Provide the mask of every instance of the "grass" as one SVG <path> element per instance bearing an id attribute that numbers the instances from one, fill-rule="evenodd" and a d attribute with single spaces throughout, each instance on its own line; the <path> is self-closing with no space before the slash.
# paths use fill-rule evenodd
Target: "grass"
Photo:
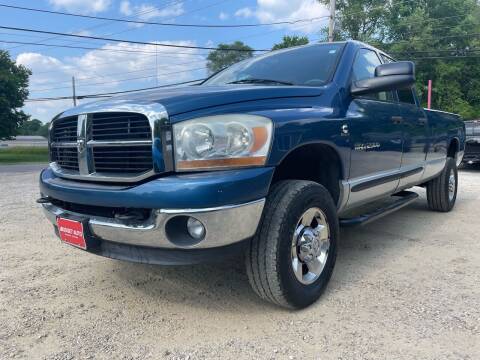
<path id="1" fill-rule="evenodd" d="M 0 148 L 0 164 L 30 163 L 48 163 L 48 149 L 45 147 L 8 147 L 6 148 Z"/>

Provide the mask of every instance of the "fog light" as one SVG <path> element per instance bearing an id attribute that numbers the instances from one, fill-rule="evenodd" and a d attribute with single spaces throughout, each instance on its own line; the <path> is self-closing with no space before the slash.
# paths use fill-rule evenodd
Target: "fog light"
<path id="1" fill-rule="evenodd" d="M 199 240 L 203 239 L 205 235 L 206 231 L 206 230 L 203 224 L 198 220 L 194 218 L 190 217 L 187 222 L 187 229 L 189 233 L 194 239 Z"/>

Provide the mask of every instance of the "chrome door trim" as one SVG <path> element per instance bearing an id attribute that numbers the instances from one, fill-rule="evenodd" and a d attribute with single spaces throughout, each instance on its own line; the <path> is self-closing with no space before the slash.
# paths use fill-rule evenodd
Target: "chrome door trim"
<path id="1" fill-rule="evenodd" d="M 384 175 L 371 179 L 365 180 L 359 183 L 352 185 L 351 192 L 359 192 L 365 190 L 387 183 L 405 178 L 413 175 L 418 174 L 424 171 L 424 166 L 412 166 L 408 168 L 402 168 L 397 171 L 394 171 L 390 174 Z"/>
<path id="2" fill-rule="evenodd" d="M 351 209 L 393 194 L 397 191 L 401 179 L 410 176 L 414 173 L 418 173 L 424 171 L 424 166 L 420 165 L 418 165 L 405 168 L 401 168 L 352 179 L 342 182 L 342 191 L 346 193 L 342 197 L 342 202 L 337 210 L 339 214 Z"/>
<path id="3" fill-rule="evenodd" d="M 422 184 L 426 181 L 438 176 L 444 168 L 446 163 L 446 158 L 442 159 L 437 159 L 426 161 L 420 164 L 388 171 L 367 176 L 341 181 L 340 185 L 341 193 L 337 212 L 340 214 L 355 207 L 360 206 L 383 197 L 391 195 L 401 190 Z M 420 180 L 407 184 L 402 183 L 401 180 L 406 178 L 422 172 Z"/>

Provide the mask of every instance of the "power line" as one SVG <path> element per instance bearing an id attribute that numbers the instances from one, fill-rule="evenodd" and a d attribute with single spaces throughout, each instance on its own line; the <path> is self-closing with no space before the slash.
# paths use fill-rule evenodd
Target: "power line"
<path id="1" fill-rule="evenodd" d="M 6 43 L 17 44 L 22 44 L 35 46 L 54 47 L 59 47 L 75 49 L 94 50 L 104 51 L 111 52 L 142 53 L 149 54 L 154 54 L 157 52 L 151 51 L 136 50 L 131 47 L 126 47 L 126 49 L 107 49 L 100 47 L 73 46 L 69 45 L 55 44 L 48 44 L 36 42 L 27 42 L 4 40 L 0 40 L 0 42 Z M 242 37 L 239 39 L 248 39 L 254 37 L 267 35 L 275 32 L 282 31 L 282 29 L 259 33 L 248 36 Z M 202 56 L 207 54 L 195 54 L 176 52 L 171 54 L 185 54 L 195 56 Z M 305 24 L 298 26 L 299 28 L 304 27 L 311 24 Z M 75 41 L 74 43 L 82 43 L 87 41 Z M 237 40 L 238 38 L 230 40 L 226 42 Z M 162 52 L 158 54 L 167 54 L 166 52 Z M 27 34 L 22 36 L 28 36 Z M 261 51 L 266 51 L 265 49 Z M 123 45 L 124 44 L 118 44 Z"/>
<path id="2" fill-rule="evenodd" d="M 457 38 L 477 37 L 480 36 L 480 33 L 469 33 L 465 34 L 451 35 L 443 36 L 426 38 L 420 39 L 416 39 L 400 40 L 395 43 L 399 43 L 401 42 L 403 43 L 408 42 L 406 43 L 415 42 L 423 42 L 431 40 L 435 41 L 436 40 L 450 39 Z"/>
<path id="3" fill-rule="evenodd" d="M 150 68 L 146 68 L 137 70 L 129 71 L 118 73 L 100 75 L 82 78 L 80 78 L 76 77 L 76 80 L 83 81 L 93 79 L 104 78 L 111 77 L 119 75 L 130 74 L 148 71 L 152 71 L 156 70 L 155 66 Z M 67 80 L 65 81 L 60 81 L 42 82 L 41 86 L 42 85 L 44 85 L 63 84 L 71 82 Z M 196 62 L 188 62 L 190 63 L 186 63 L 178 64 L 179 65 L 185 65 L 190 64 Z M 83 86 L 92 85 L 88 83 L 86 84 L 81 84 L 81 86 Z M 38 91 L 36 90 L 29 90 L 32 91 Z M 44 90 L 42 89 L 37 89 L 40 90 Z"/>
<path id="4" fill-rule="evenodd" d="M 67 45 L 53 44 L 47 44 L 35 42 L 26 42 L 14 41 L 0 40 L 0 43 L 19 44 L 36 46 L 53 47 L 58 47 L 74 49 L 78 49 L 98 51 L 116 52 L 125 53 L 133 53 L 152 54 L 156 53 L 153 51 L 118 49 L 109 49 L 94 47 L 72 46 Z M 203 56 L 203 54 L 196 54 L 188 53 L 177 52 L 173 53 L 161 53 L 158 55 L 165 54 L 177 54 L 182 55 L 180 54 L 195 56 Z M 154 46 L 154 43 L 151 44 Z"/>
<path id="5" fill-rule="evenodd" d="M 154 6 L 150 9 L 138 12 L 130 17 L 140 16 L 156 11 L 168 8 L 185 2 L 185 0 L 176 0 L 165 4 L 161 7 L 154 7 Z M 179 15 L 168 18 L 171 21 L 175 19 L 186 15 L 192 13 L 213 7 L 231 0 L 221 0 L 214 3 L 187 11 Z M 124 30 L 107 34 L 105 36 L 110 36 L 119 34 L 140 29 L 140 27 L 136 27 Z M 91 27 L 87 28 L 83 30 L 88 30 L 111 24 L 108 22 L 104 22 L 104 23 Z M 82 41 L 73 41 L 67 44 L 69 45 L 78 43 L 82 43 Z M 53 37 L 47 38 L 44 40 L 48 40 L 55 39 L 61 36 L 55 36 Z M 8 50 L 19 47 L 23 46 L 22 44 L 18 46 L 9 48 Z M 125 16 L 125 19 L 130 18 Z"/>
<path id="6" fill-rule="evenodd" d="M 124 49 L 107 49 L 99 47 L 74 46 L 58 44 L 48 44 L 36 42 L 10 41 L 11 40 L 0 40 L 1 43 L 16 44 L 36 46 L 51 47 L 55 47 L 75 49 L 90 50 L 94 50 L 112 52 L 138 53 L 155 54 L 155 51 L 132 50 Z M 0 34 L 18 36 L 29 36 L 27 35 L 15 34 L 9 33 L 0 33 Z M 435 28 L 435 30 L 443 29 L 448 28 L 453 28 L 457 26 L 446 26 L 444 27 Z M 274 32 L 278 32 L 275 29 L 274 31 L 262 33 L 259 35 L 267 35 Z M 258 34 L 253 36 L 242 37 L 242 39 L 247 38 L 258 36 Z M 176 54 L 191 54 L 185 53 L 176 52 Z M 299 26 L 302 27 L 310 25 L 310 24 Z M 80 43 L 83 41 L 77 41 L 76 43 Z M 40 38 L 43 36 L 34 36 Z M 402 41 L 409 41 L 407 40 L 399 40 Z M 442 19 L 441 17 L 436 19 Z M 199 53 L 198 56 L 202 56 Z"/>
<path id="7" fill-rule="evenodd" d="M 231 51 L 250 52 L 252 51 L 257 52 L 266 52 L 271 50 L 269 49 L 245 49 L 229 48 L 207 47 L 188 45 L 179 45 L 160 43 L 155 43 L 140 41 L 121 39 L 84 35 L 47 31 L 35 29 L 12 27 L 0 26 L 1 29 L 29 32 L 46 34 L 78 38 L 116 42 L 120 42 L 136 44 L 167 47 L 176 48 L 193 49 L 208 50 Z"/>
<path id="8" fill-rule="evenodd" d="M 280 25 L 292 25 L 301 22 L 306 22 L 330 17 L 331 16 L 326 16 L 288 21 L 283 21 L 266 23 L 244 24 L 237 24 L 233 25 L 223 24 L 181 24 L 177 23 L 155 22 L 149 21 L 131 20 L 119 18 L 104 17 L 87 15 L 65 12 L 46 10 L 42 9 L 25 7 L 3 4 L 0 3 L 0 7 L 36 12 L 67 16 L 109 21 L 114 22 L 130 23 L 135 24 L 164 26 L 177 27 L 200 28 L 234 28 L 257 27 Z"/>
<path id="9" fill-rule="evenodd" d="M 136 80 L 153 78 L 157 76 L 157 75 L 152 75 L 148 76 L 136 77 L 130 78 L 117 80 L 105 82 L 90 83 L 79 85 L 76 87 L 89 87 L 99 85 L 111 84 L 115 84 L 119 82 L 131 81 Z M 164 73 L 158 73 L 158 75 L 171 75 L 177 74 L 194 71 L 205 70 L 208 68 L 206 67 L 201 67 L 197 68 L 192 68 L 184 70 Z M 32 92 L 43 92 L 70 88 L 70 86 L 66 86 L 64 87 L 47 88 L 39 89 L 32 89 L 28 91 Z"/>
<path id="10" fill-rule="evenodd" d="M 118 73 L 109 73 L 107 74 L 88 77 L 76 77 L 77 82 L 78 81 L 83 81 L 93 79 L 98 79 L 99 77 L 103 78 L 115 76 L 120 75 L 129 74 L 147 71 L 151 71 L 156 70 L 156 67 L 149 67 L 151 68 L 137 69 L 139 70 L 126 71 Z M 187 65 L 196 63 L 205 62 L 205 58 L 201 60 L 191 61 L 177 64 L 173 64 L 173 65 L 178 66 Z M 61 81 L 43 82 L 42 85 L 51 84 L 57 84 L 70 83 L 69 79 L 66 81 Z M 96 65 L 98 65 L 97 62 Z"/>
<path id="11" fill-rule="evenodd" d="M 413 60 L 417 61 L 421 60 L 440 59 L 475 59 L 479 58 L 480 60 L 480 56 L 434 56 L 430 57 L 423 57 L 410 59 Z"/>
<path id="12" fill-rule="evenodd" d="M 188 84 L 200 82 L 206 80 L 204 78 L 182 82 L 176 83 L 157 86 L 143 88 L 128 90 L 112 92 L 83 95 L 76 96 L 77 99 L 104 97 L 116 95 L 120 94 L 136 92 L 155 89 Z M 65 96 L 63 97 L 50 97 L 40 98 L 26 99 L 25 101 L 29 102 L 40 101 L 65 100 L 70 100 L 72 96 Z"/>
<path id="13" fill-rule="evenodd" d="M 126 16 L 125 18 L 139 16 L 147 14 L 157 10 L 161 10 L 184 2 L 184 0 L 175 0 L 159 8 L 155 7 L 145 10 L 136 12 L 136 13 L 130 16 Z M 104 22 L 93 26 L 89 27 L 79 30 L 80 31 L 95 29 L 100 27 L 105 26 L 110 24 L 110 22 Z M 59 37 L 60 36 L 53 36 L 55 37 L 51 37 L 42 39 L 42 41 L 46 41 L 55 39 Z M 16 48 L 24 46 L 22 45 L 17 45 L 19 46 L 15 46 L 8 49 L 7 50 L 15 49 Z M 72 42 L 69 44 L 74 43 L 76 42 Z"/>
<path id="14" fill-rule="evenodd" d="M 56 72 L 58 73 L 58 70 L 50 70 L 48 71 L 36 72 L 35 71 L 33 75 L 37 75 L 42 74 Z M 161 55 L 157 56 L 161 59 L 162 58 L 173 58 L 177 59 L 180 57 L 174 56 L 166 56 Z M 131 62 L 132 60 L 133 59 L 129 59 L 127 60 L 119 61 L 115 61 L 115 65 L 116 64 L 127 62 Z M 152 58 L 156 56 L 154 55 L 142 55 L 142 59 L 147 58 Z M 111 61 L 107 62 L 105 62 L 97 63 L 96 61 L 95 65 L 100 65 L 111 64 Z M 204 55 L 196 54 L 192 54 L 189 56 L 202 56 Z M 203 62 L 207 59 L 203 58 L 202 60 Z M 71 67 L 70 65 L 66 65 L 66 67 Z M 166 53 L 169 54 L 176 54 L 174 53 Z M 185 53 L 183 54 L 187 55 L 189 54 Z"/>
<path id="15" fill-rule="evenodd" d="M 401 52 L 389 52 L 389 54 L 403 55 L 416 54 L 428 54 L 436 52 L 437 53 L 456 53 L 463 54 L 471 52 L 476 52 L 480 51 L 480 49 L 474 48 L 470 49 L 449 49 L 429 50 L 422 50 L 418 51 L 414 50 L 410 51 L 406 50 Z"/>

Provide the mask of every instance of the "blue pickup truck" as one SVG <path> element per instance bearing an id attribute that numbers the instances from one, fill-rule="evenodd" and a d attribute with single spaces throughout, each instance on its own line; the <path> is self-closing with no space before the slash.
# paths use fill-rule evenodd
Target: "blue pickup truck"
<path id="1" fill-rule="evenodd" d="M 414 89 L 415 70 L 412 62 L 397 62 L 386 53 L 360 42 L 314 44 L 272 52 L 238 63 L 214 75 L 199 85 L 148 91 L 86 104 L 64 112 L 53 119 L 49 135 L 50 165 L 40 175 L 40 202 L 61 241 L 92 253 L 116 259 L 153 264 L 188 264 L 225 259 L 232 254 L 244 253 L 248 278 L 255 292 L 263 299 L 288 308 L 303 308 L 317 300 L 327 285 L 335 264 L 340 227 L 367 223 L 404 206 L 417 198 L 418 194 L 406 190 L 418 185 L 426 188 L 429 209 L 448 213 L 455 204 L 458 184 L 457 169 L 465 150 L 465 126 L 457 115 L 422 109 Z"/>

